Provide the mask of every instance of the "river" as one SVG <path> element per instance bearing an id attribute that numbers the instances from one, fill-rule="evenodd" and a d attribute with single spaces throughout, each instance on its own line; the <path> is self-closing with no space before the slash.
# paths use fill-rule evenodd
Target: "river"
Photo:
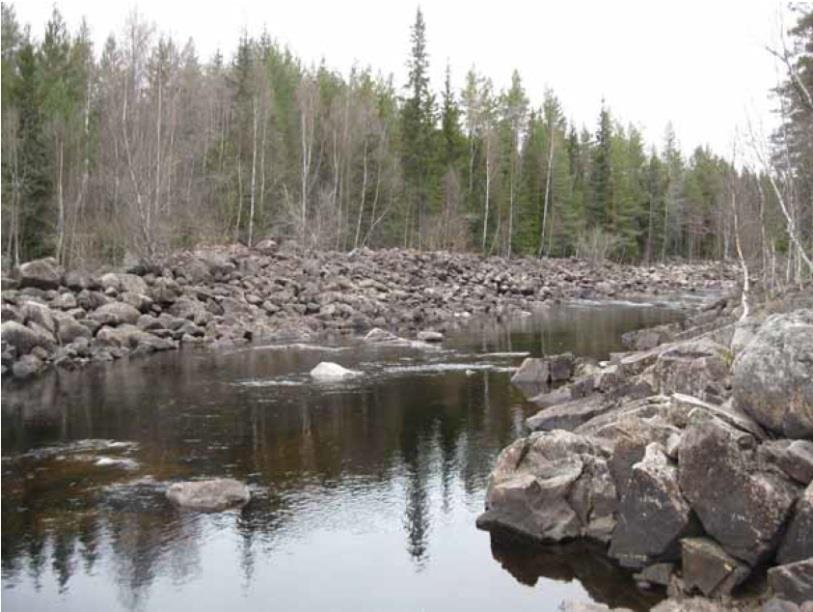
<path id="1" fill-rule="evenodd" d="M 630 576 L 585 544 L 539 548 L 497 541 L 475 528 L 489 473 L 500 450 L 523 433 L 523 420 L 535 410 L 508 381 L 523 354 L 542 355 L 567 351 L 600 359 L 619 349 L 622 332 L 680 318 L 679 311 L 664 306 L 584 303 L 565 306 L 505 324 L 473 325 L 449 335 L 441 348 L 383 348 L 354 343 L 336 346 L 258 344 L 229 350 L 190 349 L 71 372 L 54 372 L 23 386 L 4 382 L 2 408 L 2 603 L 5 610 L 224 610 L 232 606 L 247 610 L 556 610 L 563 598 L 645 609 L 658 597 L 637 590 Z M 215 514 L 182 513 L 167 502 L 162 492 L 172 480 L 228 475 L 249 482 L 254 499 L 242 510 Z M 307 372 L 320 361 L 334 361 L 363 373 L 341 384 L 312 383 Z"/>

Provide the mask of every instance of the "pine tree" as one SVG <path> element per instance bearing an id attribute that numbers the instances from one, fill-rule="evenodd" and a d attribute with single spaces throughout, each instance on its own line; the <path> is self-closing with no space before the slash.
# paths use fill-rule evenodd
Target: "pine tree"
<path id="1" fill-rule="evenodd" d="M 420 247 L 430 203 L 432 189 L 430 172 L 433 160 L 434 99 L 429 86 L 429 63 L 426 41 L 425 23 L 420 7 L 416 13 L 415 21 L 411 29 L 411 52 L 408 64 L 408 81 L 406 85 L 408 96 L 404 102 L 402 112 L 402 162 L 406 182 L 407 200 L 410 206 L 408 213 L 409 221 L 407 231 L 412 233 L 412 238 L 407 240 L 407 244 L 415 244 Z"/>

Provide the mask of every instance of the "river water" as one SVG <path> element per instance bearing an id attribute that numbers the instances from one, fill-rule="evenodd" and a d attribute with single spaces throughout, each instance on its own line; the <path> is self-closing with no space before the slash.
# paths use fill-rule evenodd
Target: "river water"
<path id="1" fill-rule="evenodd" d="M 310 345 L 258 345 L 230 350 L 187 350 L 72 372 L 55 372 L 23 387 L 4 383 L 2 407 L 2 600 L 4 610 L 223 610 L 233 606 L 248 610 L 556 610 L 563 598 L 647 609 L 654 597 L 636 589 L 631 577 L 586 544 L 539 548 L 498 541 L 474 527 L 497 452 L 523 433 L 523 420 L 535 410 L 509 382 L 511 368 L 519 364 L 523 354 L 542 355 L 566 351 L 603 360 L 619 346 L 622 332 L 680 318 L 677 310 L 654 306 L 581 304 L 564 306 L 507 324 L 478 325 L 450 335 L 440 349 L 370 347 L 357 344 L 321 348 Z M 182 512 L 169 505 L 162 493 L 173 480 L 228 475 L 249 482 L 254 498 L 244 509 L 217 514 Z M 334 361 L 363 374 L 341 385 L 312 383 L 307 372 L 320 361 Z"/>

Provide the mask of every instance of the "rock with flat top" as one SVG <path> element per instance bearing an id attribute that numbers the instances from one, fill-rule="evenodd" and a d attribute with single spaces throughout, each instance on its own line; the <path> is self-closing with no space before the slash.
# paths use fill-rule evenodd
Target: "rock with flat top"
<path id="1" fill-rule="evenodd" d="M 244 483 L 231 478 L 220 478 L 207 480 L 179 482 L 171 485 L 166 491 L 166 495 L 169 500 L 180 507 L 194 510 L 214 512 L 245 505 L 251 499 L 250 491 Z"/>

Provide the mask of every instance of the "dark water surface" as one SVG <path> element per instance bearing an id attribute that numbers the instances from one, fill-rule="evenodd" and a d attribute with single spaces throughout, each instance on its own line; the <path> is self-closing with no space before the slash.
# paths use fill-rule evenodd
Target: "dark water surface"
<path id="1" fill-rule="evenodd" d="M 679 318 L 678 312 L 661 307 L 580 305 L 563 307 L 506 325 L 485 325 L 452 335 L 440 350 L 371 348 L 358 345 L 330 348 L 263 346 L 220 351 L 188 350 L 73 372 L 58 372 L 20 388 L 5 383 L 2 401 L 2 601 L 4 610 L 191 610 L 395 610 L 555 610 L 564 598 L 644 608 L 653 600 L 635 589 L 630 577 L 584 544 L 539 549 L 496 541 L 473 525 L 482 508 L 487 478 L 499 450 L 523 433 L 523 419 L 534 411 L 509 383 L 510 369 L 522 360 L 516 353 L 551 354 L 567 350 L 601 359 L 619 348 L 622 332 Z M 229 475 L 249 482 L 255 497 L 243 510 L 204 515 L 178 511 L 163 498 L 163 490 L 172 480 Z M 341 384 L 312 384 L 307 371 L 324 359 L 364 372 L 361 376 Z"/>

